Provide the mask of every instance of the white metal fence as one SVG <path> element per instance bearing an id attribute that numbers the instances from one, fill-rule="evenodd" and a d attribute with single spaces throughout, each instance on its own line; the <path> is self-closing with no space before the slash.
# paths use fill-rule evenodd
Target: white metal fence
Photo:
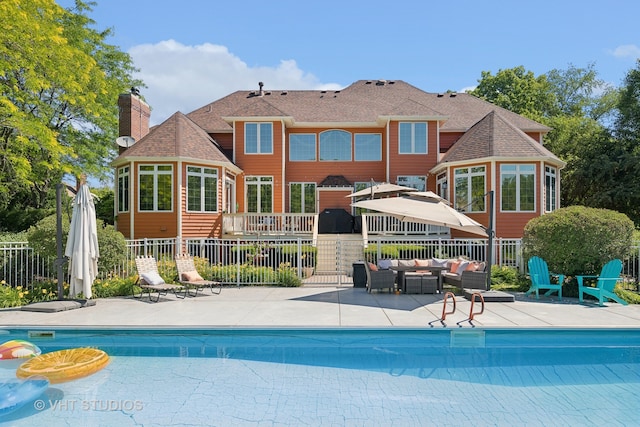
<path id="1" fill-rule="evenodd" d="M 192 255 L 205 258 L 214 266 L 225 266 L 225 283 L 236 285 L 267 284 L 274 283 L 273 271 L 283 268 L 292 269 L 305 283 L 344 284 L 351 281 L 353 263 L 365 259 L 372 261 L 389 256 L 388 251 L 391 246 L 398 252 L 394 256 L 405 259 L 438 257 L 448 258 L 461 256 L 480 261 L 486 261 L 486 239 L 440 239 L 384 237 L 380 236 L 368 240 L 366 246 L 362 239 L 328 235 L 314 242 L 311 237 L 247 238 L 225 239 L 140 239 L 127 241 L 126 259 L 122 263 L 100 271 L 100 278 L 104 279 L 112 276 L 127 277 L 135 275 L 134 256 L 141 255 L 153 256 L 159 260 L 173 260 L 176 253 L 185 251 Z M 29 287 L 35 282 L 54 280 L 57 276 L 56 260 L 39 256 L 24 242 L 0 243 L 0 280 L 11 286 Z M 520 239 L 494 239 L 493 265 L 514 267 L 525 273 Z M 640 241 L 632 247 L 631 256 L 624 260 L 624 274 L 637 285 L 640 275 Z M 64 278 L 68 282 L 67 268 L 64 264 Z"/>

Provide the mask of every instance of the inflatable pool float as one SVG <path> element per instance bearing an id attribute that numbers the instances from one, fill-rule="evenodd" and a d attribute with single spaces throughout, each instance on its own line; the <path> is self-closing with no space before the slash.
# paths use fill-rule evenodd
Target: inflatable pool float
<path id="1" fill-rule="evenodd" d="M 41 354 L 40 348 L 30 342 L 22 340 L 11 340 L 0 345 L 0 360 L 4 361 L 7 360 L 36 357 Z"/>
<path id="2" fill-rule="evenodd" d="M 29 378 L 23 381 L 17 380 L 11 380 L 4 382 L 0 382 L 0 417 L 15 411 L 19 409 L 26 404 L 34 400 L 42 394 L 49 387 L 49 382 L 46 378 L 38 377 L 33 378 Z"/>
<path id="3" fill-rule="evenodd" d="M 104 351 L 93 348 L 75 348 L 56 351 L 38 356 L 28 360 L 19 367 L 16 372 L 16 377 L 24 379 L 35 375 L 47 378 L 51 384 L 59 383 L 73 380 L 90 375 L 105 367 L 109 362 L 109 357 Z"/>

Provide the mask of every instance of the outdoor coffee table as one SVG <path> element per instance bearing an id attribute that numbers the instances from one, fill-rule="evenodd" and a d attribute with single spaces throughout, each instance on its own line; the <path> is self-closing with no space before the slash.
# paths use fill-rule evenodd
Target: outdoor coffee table
<path id="1" fill-rule="evenodd" d="M 432 266 L 402 266 L 392 266 L 388 268 L 394 271 L 397 271 L 398 275 L 397 280 L 398 288 L 404 292 L 406 291 L 405 282 L 405 273 L 408 272 L 429 271 L 435 273 L 434 275 L 438 280 L 438 290 L 441 294 L 443 288 L 442 279 L 442 271 L 446 271 L 450 269 L 448 267 Z"/>

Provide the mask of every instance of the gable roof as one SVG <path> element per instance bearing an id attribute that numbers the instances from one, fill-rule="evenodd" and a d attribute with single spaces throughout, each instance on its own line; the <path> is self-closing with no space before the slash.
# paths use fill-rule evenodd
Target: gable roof
<path id="1" fill-rule="evenodd" d="M 239 168 L 233 164 L 214 140 L 201 128 L 181 112 L 176 112 L 161 124 L 156 126 L 144 137 L 117 157 L 113 162 L 114 165 L 120 164 L 133 158 L 176 158 L 197 160 L 205 163 L 223 165 L 240 172 Z"/>
<path id="2" fill-rule="evenodd" d="M 543 158 L 558 164 L 565 164 L 551 152 L 512 123 L 500 113 L 494 110 L 489 113 L 469 129 L 443 156 L 440 160 L 441 164 L 447 162 L 460 162 L 491 157 L 512 158 Z"/>
<path id="3" fill-rule="evenodd" d="M 337 125 L 346 123 L 355 126 L 383 126 L 387 117 L 409 117 L 443 121 L 440 130 L 446 132 L 462 132 L 466 131 L 492 110 L 497 110 L 519 128 L 526 131 L 547 133 L 551 128 L 501 108 L 468 94 L 446 94 L 428 93 L 402 81 L 368 80 L 360 80 L 341 90 L 309 90 L 237 91 L 221 99 L 208 104 L 186 115 L 209 133 L 224 133 L 232 131 L 231 123 L 234 118 L 269 117 L 280 117 L 284 120 L 289 120 L 289 126 L 310 126 L 324 123 Z"/>

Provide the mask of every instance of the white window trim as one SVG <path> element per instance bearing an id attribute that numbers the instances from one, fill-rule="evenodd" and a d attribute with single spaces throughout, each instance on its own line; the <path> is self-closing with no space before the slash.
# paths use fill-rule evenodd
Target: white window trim
<path id="1" fill-rule="evenodd" d="M 118 188 L 117 201 L 118 205 L 117 212 L 120 213 L 128 213 L 130 210 L 130 202 L 131 182 L 131 178 L 130 169 L 129 165 L 118 168 L 117 177 L 117 190 Z M 127 177 L 127 195 L 126 199 L 127 209 L 122 210 L 122 205 L 125 200 L 121 192 L 120 179 Z"/>
<path id="2" fill-rule="evenodd" d="M 398 154 L 405 155 L 424 155 L 429 154 L 429 122 L 399 122 L 398 127 Z M 426 126 L 425 141 L 425 153 L 417 153 L 416 149 L 415 124 L 423 124 Z M 411 124 L 411 152 L 403 152 L 401 149 L 401 124 Z"/>
<path id="3" fill-rule="evenodd" d="M 187 197 L 185 201 L 186 212 L 193 213 L 215 213 L 219 212 L 219 172 L 216 168 L 192 165 L 186 165 L 187 176 L 186 195 Z M 201 178 L 201 185 L 200 202 L 201 210 L 189 210 L 189 176 L 195 176 Z M 216 178 L 216 184 L 215 192 L 216 202 L 216 209 L 211 211 L 205 210 L 206 203 L 205 202 L 205 185 L 204 185 L 206 178 Z M 199 172 L 190 171 L 189 168 L 199 168 Z M 205 172 L 205 169 L 211 169 L 215 172 L 211 173 Z"/>
<path id="4" fill-rule="evenodd" d="M 174 190 L 173 175 L 173 165 L 169 164 L 140 164 L 138 167 L 138 212 L 151 213 L 153 212 L 170 213 L 174 211 L 173 190 Z M 171 209 L 162 211 L 158 210 L 158 177 L 161 175 L 170 175 L 171 188 L 170 189 L 171 196 L 170 203 Z M 153 210 L 141 210 L 141 199 L 140 194 L 141 188 L 140 181 L 143 175 L 153 175 Z M 151 166 L 155 169 L 152 171 L 143 171 L 141 167 L 148 167 Z M 163 167 L 168 166 L 171 170 L 163 171 L 158 170 L 159 167 Z"/>
<path id="5" fill-rule="evenodd" d="M 535 197 L 538 183 L 536 179 L 537 168 L 536 168 L 535 164 L 527 163 L 525 164 L 504 164 L 500 165 L 500 196 L 502 199 L 503 192 L 502 190 L 504 173 L 502 168 L 506 166 L 516 166 L 515 176 L 516 174 L 516 210 L 503 210 L 501 202 L 500 205 L 500 212 L 511 213 L 532 213 L 537 211 L 537 198 Z M 534 186 L 533 191 L 533 210 L 522 210 L 520 206 L 521 192 L 521 188 L 520 179 L 523 174 L 520 169 L 524 166 L 533 166 L 533 171 L 534 177 L 533 182 Z M 510 175 L 512 172 L 508 172 Z"/>
<path id="6" fill-rule="evenodd" d="M 317 134 L 313 133 L 291 133 L 293 134 L 289 134 L 289 152 L 288 161 L 293 162 L 313 162 L 317 161 L 318 155 L 318 138 Z M 303 136 L 305 135 L 312 135 L 314 138 L 314 156 L 312 160 L 302 160 L 292 159 L 291 156 L 292 151 L 291 148 L 291 136 Z"/>
<path id="7" fill-rule="evenodd" d="M 273 128 L 273 124 L 269 122 L 245 122 L 244 131 L 244 155 L 268 155 L 273 154 L 274 146 Z M 257 136 L 256 134 L 257 142 L 257 152 L 253 153 L 252 151 L 251 153 L 247 152 L 247 125 L 252 125 L 255 124 L 257 129 Z M 271 141 L 271 151 L 267 152 L 263 151 L 261 145 L 261 125 L 266 124 L 270 125 Z"/>
<path id="8" fill-rule="evenodd" d="M 355 162 L 378 162 L 382 161 L 382 133 L 369 132 L 367 133 L 354 133 L 353 138 L 353 149 L 354 151 L 353 158 Z M 380 139 L 380 148 L 378 153 L 379 155 L 379 159 L 371 160 L 370 159 L 364 160 L 359 160 L 357 157 L 358 152 L 357 147 L 357 139 L 358 135 L 378 135 Z"/>
<path id="9" fill-rule="evenodd" d="M 454 169 L 453 174 L 453 199 L 455 205 L 455 201 L 457 192 L 457 179 L 459 178 L 466 177 L 467 181 L 467 204 L 464 206 L 453 206 L 457 209 L 464 209 L 463 212 L 472 213 L 483 213 L 487 211 L 487 204 L 484 202 L 484 209 L 480 210 L 473 210 L 474 197 L 473 196 L 472 178 L 475 176 L 483 176 L 483 194 L 486 194 L 486 187 L 487 183 L 486 170 L 486 166 L 467 166 Z M 462 169 L 467 169 L 469 172 L 462 174 L 457 174 L 457 171 Z M 475 168 L 482 168 L 482 171 L 471 171 Z"/>

